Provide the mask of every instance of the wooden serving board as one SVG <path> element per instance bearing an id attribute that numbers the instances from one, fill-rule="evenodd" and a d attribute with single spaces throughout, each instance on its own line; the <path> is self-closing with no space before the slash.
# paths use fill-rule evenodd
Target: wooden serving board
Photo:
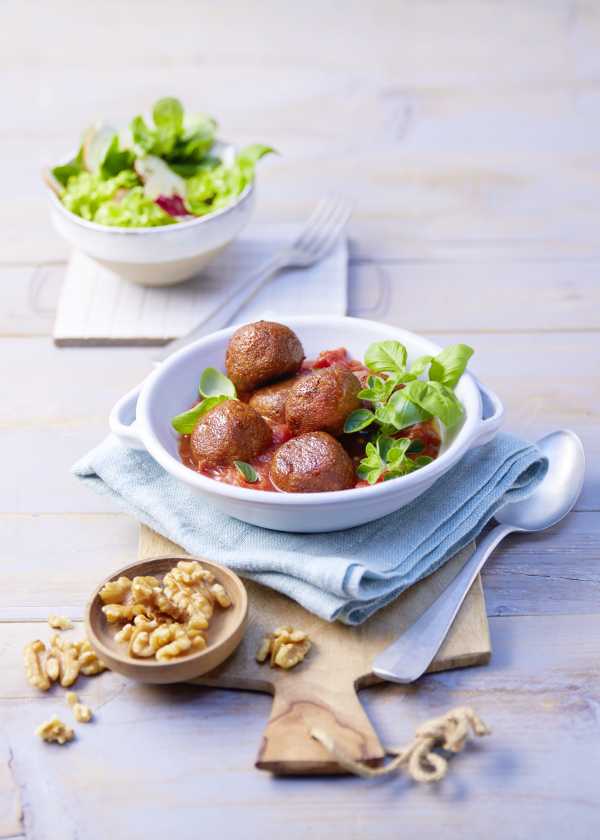
<path id="1" fill-rule="evenodd" d="M 193 682 L 216 687 L 264 692 L 274 695 L 273 704 L 255 766 L 281 775 L 332 774 L 344 772 L 320 744 L 310 737 L 310 729 L 317 726 L 329 732 L 352 758 L 376 764 L 384 757 L 382 746 L 357 697 L 358 689 L 381 681 L 370 672 L 373 658 L 421 614 L 460 569 L 473 550 L 473 544 L 464 549 L 435 573 L 410 589 L 359 628 L 321 620 L 285 596 L 249 580 L 244 580 L 249 596 L 249 622 L 245 638 L 235 653 L 220 668 Z M 436 671 L 488 663 L 491 652 L 488 625 L 481 582 L 478 578 L 471 589 L 443 645 L 429 670 Z M 291 671 L 283 671 L 256 663 L 255 655 L 263 636 L 279 626 L 288 624 L 307 632 L 314 644 L 306 660 Z M 139 549 L 140 560 L 159 555 L 184 553 L 179 547 L 142 525 Z"/>

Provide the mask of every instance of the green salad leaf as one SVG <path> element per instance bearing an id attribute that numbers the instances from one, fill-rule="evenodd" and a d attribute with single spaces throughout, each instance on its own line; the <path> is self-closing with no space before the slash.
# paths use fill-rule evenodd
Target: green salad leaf
<path id="1" fill-rule="evenodd" d="M 100 165 L 99 170 L 102 177 L 108 179 L 117 175 L 124 170 L 132 170 L 135 158 L 132 151 L 128 149 L 121 149 L 118 136 L 115 134 L 110 144 Z"/>
<path id="2" fill-rule="evenodd" d="M 354 411 L 346 418 L 343 429 L 345 433 L 352 433 L 360 431 L 368 427 L 375 419 L 375 415 L 370 411 L 366 409 L 359 409 Z"/>
<path id="3" fill-rule="evenodd" d="M 257 482 L 259 477 L 256 471 L 251 465 L 246 462 L 238 460 L 234 460 L 234 464 L 239 473 L 240 473 L 247 482 L 252 483 Z"/>
<path id="4" fill-rule="evenodd" d="M 191 409 L 178 415 L 171 421 L 173 428 L 181 434 L 191 434 L 200 418 L 208 411 L 225 400 L 237 398 L 236 387 L 224 374 L 214 367 L 207 367 L 201 374 L 198 391 L 203 400 Z"/>
<path id="5" fill-rule="evenodd" d="M 130 130 L 135 145 L 145 153 L 152 153 L 155 140 L 154 133 L 147 125 L 143 117 L 139 116 L 134 117 L 130 124 Z"/>
<path id="6" fill-rule="evenodd" d="M 403 397 L 431 416 L 438 417 L 446 427 L 451 428 L 456 425 L 463 415 L 463 409 L 461 403 L 451 389 L 439 382 L 433 381 L 425 382 L 420 380 L 416 380 L 407 384 L 401 393 Z"/>
<path id="7" fill-rule="evenodd" d="M 392 426 L 395 430 L 400 431 L 417 423 L 432 419 L 432 414 L 419 405 L 406 398 L 405 389 L 394 392 L 386 404 L 378 408 L 376 412 L 376 418 L 383 425 L 388 426 Z"/>
<path id="8" fill-rule="evenodd" d="M 67 209 L 87 220 L 96 221 L 96 215 L 101 205 L 114 199 L 121 189 L 125 192 L 139 185 L 139 180 L 135 173 L 126 169 L 113 178 L 105 179 L 99 174 L 94 174 L 84 171 L 77 175 L 71 176 L 68 180 L 67 186 L 62 196 L 62 200 Z"/>
<path id="9" fill-rule="evenodd" d="M 171 423 L 174 429 L 181 434 L 191 434 L 200 418 L 211 409 L 225 400 L 230 399 L 226 396 L 222 395 L 207 398 L 191 409 L 176 416 L 172 419 Z"/>
<path id="10" fill-rule="evenodd" d="M 151 121 L 138 114 L 130 122 L 128 138 L 124 146 L 115 130 L 106 124 L 96 123 L 86 131 L 78 155 L 69 162 L 53 168 L 48 183 L 69 210 L 85 219 L 109 226 L 146 227 L 171 224 L 185 220 L 189 214 L 201 216 L 215 212 L 233 203 L 254 178 L 256 163 L 273 150 L 270 146 L 256 144 L 245 147 L 236 155 L 230 155 L 228 150 L 222 154 L 216 140 L 217 122 L 207 114 L 186 114 L 180 101 L 173 97 L 165 97 L 154 103 Z M 155 173 L 170 173 L 169 177 L 145 177 L 149 160 Z M 129 173 L 115 188 L 114 179 L 124 173 Z"/>
<path id="11" fill-rule="evenodd" d="M 192 214 L 201 216 L 214 211 L 230 204 L 253 180 L 256 162 L 265 155 L 273 151 L 269 146 L 253 146 L 241 150 L 231 165 L 222 163 L 209 169 L 204 169 L 187 180 L 187 187 L 186 206 Z"/>
<path id="12" fill-rule="evenodd" d="M 398 341 L 389 340 L 371 344 L 367 350 L 365 356 L 365 365 L 371 370 L 375 372 L 389 372 L 401 374 L 405 372 L 407 353 L 406 348 Z"/>
<path id="13" fill-rule="evenodd" d="M 464 344 L 456 344 L 446 348 L 431 361 L 429 376 L 430 380 L 437 381 L 451 388 L 455 387 L 466 368 L 468 363 L 474 352 L 473 348 Z"/>
<path id="14" fill-rule="evenodd" d="M 57 166 L 51 169 L 51 173 L 60 184 L 64 187 L 66 187 L 70 178 L 78 175 L 84 171 L 85 169 L 83 161 L 83 147 L 81 146 L 76 157 L 65 164 Z"/>
<path id="15" fill-rule="evenodd" d="M 361 460 L 357 472 L 358 476 L 370 484 L 374 484 L 382 478 L 386 479 L 398 477 L 419 468 L 414 461 L 406 456 L 412 442 L 409 438 L 392 438 L 382 435 L 377 438 L 375 442 L 368 442 L 365 451 L 365 457 Z"/>
<path id="16" fill-rule="evenodd" d="M 422 440 L 399 436 L 403 431 L 417 424 L 437 418 L 448 428 L 456 426 L 463 417 L 464 410 L 454 391 L 474 351 L 466 345 L 459 344 L 446 348 L 435 357 L 424 355 L 415 359 L 408 370 L 406 348 L 398 341 L 389 340 L 370 344 L 365 355 L 365 364 L 372 372 L 357 395 L 364 403 L 371 403 L 372 408 L 363 407 L 348 415 L 344 429 L 346 433 L 362 432 L 370 437 L 357 471 L 358 476 L 371 484 L 405 475 L 428 465 L 434 459 L 424 454 L 425 444 Z"/>
<path id="17" fill-rule="evenodd" d="M 96 223 L 109 226 L 130 227 L 152 227 L 175 224 L 177 220 L 165 211 L 155 202 L 145 194 L 144 189 L 139 185 L 127 191 L 122 197 L 102 203 L 98 208 L 93 219 Z"/>
<path id="18" fill-rule="evenodd" d="M 178 99 L 171 97 L 167 97 L 161 99 L 156 102 L 153 108 L 153 119 L 156 127 L 167 131 L 171 131 L 176 137 L 180 135 L 183 129 L 184 111 L 181 103 Z"/>
<path id="19" fill-rule="evenodd" d="M 418 378 L 425 373 L 426 369 L 431 362 L 433 357 L 429 355 L 424 355 L 416 359 L 411 366 L 410 371 L 411 377 Z"/>
<path id="20" fill-rule="evenodd" d="M 236 388 L 232 381 L 217 369 L 213 367 L 209 367 L 204 370 L 200 378 L 199 391 L 200 395 L 204 397 L 224 396 L 235 399 L 237 396 Z"/>
<path id="21" fill-rule="evenodd" d="M 184 119 L 183 127 L 172 154 L 173 159 L 181 162 L 200 163 L 209 155 L 214 145 L 217 127 L 217 122 L 207 114 L 194 114 Z"/>

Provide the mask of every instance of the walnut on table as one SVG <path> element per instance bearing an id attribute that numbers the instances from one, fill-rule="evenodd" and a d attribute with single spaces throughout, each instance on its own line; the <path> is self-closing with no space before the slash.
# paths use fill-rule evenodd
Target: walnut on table
<path id="1" fill-rule="evenodd" d="M 87 676 L 95 676 L 108 668 L 97 656 L 87 639 L 77 642 L 61 639 L 58 634 L 54 634 L 51 638 L 48 649 L 41 640 L 36 640 L 25 647 L 24 654 L 24 662 L 27 679 L 33 687 L 43 691 L 49 690 L 51 684 L 58 681 L 62 687 L 70 687 L 77 679 L 80 674 Z"/>
<path id="2" fill-rule="evenodd" d="M 67 702 L 71 709 L 76 720 L 81 723 L 87 723 L 92 719 L 93 715 L 91 709 L 86 705 L 80 702 L 77 694 L 70 690 L 66 695 Z"/>
<path id="3" fill-rule="evenodd" d="M 44 643 L 40 640 L 35 640 L 24 648 L 24 662 L 27 679 L 32 686 L 40 690 L 45 691 L 49 689 L 50 685 L 50 680 L 45 669 L 42 665 L 41 654 L 45 653 L 46 647 Z"/>
<path id="4" fill-rule="evenodd" d="M 151 575 L 133 577 L 132 581 L 123 577 L 111 583 L 120 584 L 114 588 L 107 583 L 99 594 L 104 603 L 102 610 L 109 623 L 125 623 L 115 634 L 115 640 L 127 644 L 129 655 L 136 658 L 155 658 L 159 661 L 166 661 L 204 649 L 207 644 L 205 634 L 214 611 L 215 603 L 224 609 L 232 605 L 231 599 L 225 589 L 215 578 L 212 572 L 206 569 L 197 561 L 180 561 L 164 575 L 162 581 Z M 113 591 L 120 600 L 112 602 L 108 599 Z"/>
<path id="5" fill-rule="evenodd" d="M 68 617 L 59 615 L 51 615 L 48 619 L 48 624 L 52 629 L 63 630 L 72 629 L 73 625 L 71 621 Z"/>
<path id="6" fill-rule="evenodd" d="M 63 745 L 75 738 L 73 729 L 68 726 L 57 717 L 55 716 L 51 719 L 43 723 L 36 729 L 35 733 L 43 740 L 49 743 L 54 742 Z"/>
<path id="7" fill-rule="evenodd" d="M 261 664 L 269 658 L 271 667 L 279 667 L 285 670 L 289 670 L 304 660 L 311 647 L 311 642 L 307 634 L 302 630 L 294 630 L 291 626 L 279 627 L 272 633 L 264 637 L 256 655 L 256 660 Z"/>

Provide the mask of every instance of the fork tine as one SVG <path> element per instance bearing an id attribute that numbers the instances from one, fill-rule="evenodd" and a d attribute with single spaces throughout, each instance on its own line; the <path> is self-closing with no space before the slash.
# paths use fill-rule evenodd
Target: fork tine
<path id="1" fill-rule="evenodd" d="M 338 212 L 338 208 L 336 202 L 330 201 L 322 214 L 318 224 L 313 225 L 309 231 L 307 231 L 302 243 L 302 247 L 305 252 L 312 252 L 322 237 L 324 233 L 330 226 L 335 219 Z"/>
<path id="2" fill-rule="evenodd" d="M 326 221 L 320 229 L 315 231 L 305 246 L 305 251 L 315 260 L 329 251 L 342 232 L 351 215 L 351 208 L 344 202 L 339 202 L 333 206 L 332 211 Z"/>
<path id="3" fill-rule="evenodd" d="M 301 250 L 305 249 L 307 243 L 312 237 L 315 231 L 319 229 L 330 214 L 332 205 L 330 199 L 326 198 L 320 200 L 315 209 L 307 221 L 294 242 L 293 247 Z"/>

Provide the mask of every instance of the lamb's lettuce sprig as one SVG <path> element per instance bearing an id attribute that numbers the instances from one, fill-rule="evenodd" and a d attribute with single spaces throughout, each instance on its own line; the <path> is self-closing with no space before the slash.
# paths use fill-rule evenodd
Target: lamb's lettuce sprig
<path id="1" fill-rule="evenodd" d="M 367 443 L 365 456 L 361 461 L 357 471 L 358 476 L 370 484 L 376 483 L 381 478 L 388 480 L 406 475 L 430 463 L 433 459 L 428 456 L 419 456 L 414 459 L 410 458 L 409 454 L 420 451 L 419 445 L 421 441 L 413 441 L 408 438 L 392 438 L 381 435 L 373 442 Z"/>
<path id="2" fill-rule="evenodd" d="M 180 434 L 191 434 L 201 417 L 213 408 L 226 400 L 237 399 L 237 393 L 234 383 L 223 374 L 215 368 L 209 367 L 204 370 L 201 376 L 198 389 L 201 401 L 191 409 L 174 417 L 171 422 L 174 429 Z"/>
<path id="3" fill-rule="evenodd" d="M 410 457 L 423 449 L 422 443 L 405 437 L 396 437 L 398 433 L 418 423 L 436 418 L 449 428 L 456 426 L 463 417 L 464 410 L 454 391 L 474 351 L 466 344 L 457 344 L 446 348 L 436 356 L 421 356 L 407 368 L 407 350 L 401 343 L 396 341 L 384 341 L 371 344 L 365 355 L 364 364 L 373 372 L 367 379 L 365 386 L 358 394 L 358 398 L 371 404 L 370 408 L 361 408 L 351 413 L 346 420 L 344 430 L 347 434 L 369 430 L 372 434 L 358 469 L 358 475 L 370 483 L 406 474 L 427 465 L 432 459 L 427 456 Z M 427 379 L 421 379 L 426 373 Z"/>

